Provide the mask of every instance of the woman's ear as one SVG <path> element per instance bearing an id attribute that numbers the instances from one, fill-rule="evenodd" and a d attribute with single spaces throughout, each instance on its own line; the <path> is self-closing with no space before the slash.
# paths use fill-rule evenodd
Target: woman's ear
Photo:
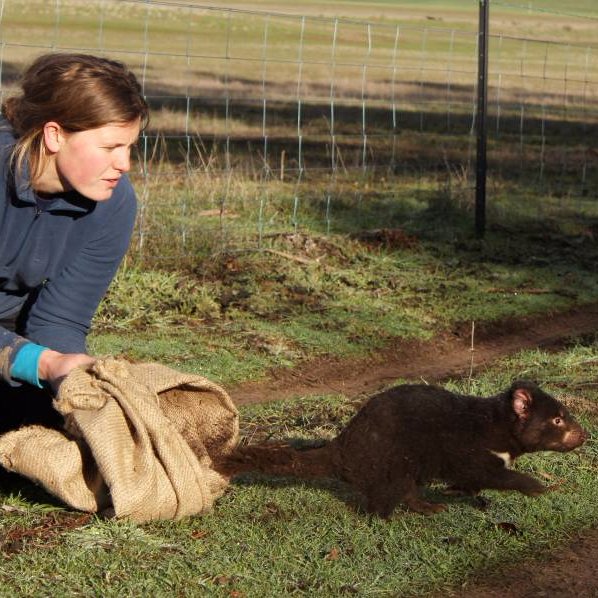
<path id="1" fill-rule="evenodd" d="M 58 152 L 64 140 L 64 133 L 62 127 L 57 123 L 53 121 L 45 123 L 43 130 L 45 147 L 50 153 L 54 153 Z"/>

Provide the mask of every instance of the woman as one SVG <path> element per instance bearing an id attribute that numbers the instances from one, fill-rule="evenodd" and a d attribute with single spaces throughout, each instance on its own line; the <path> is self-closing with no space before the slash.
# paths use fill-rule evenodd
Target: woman
<path id="1" fill-rule="evenodd" d="M 2 106 L 3 119 L 0 123 L 0 174 L 3 182 L 0 193 L 0 425 L 7 422 L 7 411 L 19 412 L 10 425 L 38 420 L 38 410 L 46 410 L 59 383 L 73 368 L 94 361 L 86 352 L 86 338 L 92 318 L 128 247 L 136 213 L 136 196 L 126 175 L 130 167 L 130 152 L 148 118 L 148 109 L 135 76 L 121 63 L 98 57 L 79 54 L 48 54 L 40 57 L 26 70 L 21 81 L 22 93 L 5 101 Z"/>

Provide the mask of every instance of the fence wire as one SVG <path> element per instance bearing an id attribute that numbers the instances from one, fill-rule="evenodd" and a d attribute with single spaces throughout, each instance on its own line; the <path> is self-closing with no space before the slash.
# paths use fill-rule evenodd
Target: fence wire
<path id="1" fill-rule="evenodd" d="M 2 0 L 0 7 L 0 93 L 11 94 L 23 66 L 42 52 L 78 51 L 106 55 L 127 62 L 138 75 L 152 110 L 151 123 L 140 139 L 134 179 L 141 202 L 132 255 L 151 261 L 181 261 L 222 250 L 260 247 L 270 235 L 306 229 L 321 233 L 344 232 L 358 228 L 397 225 L 397 204 L 423 198 L 441 198 L 462 208 L 471 208 L 475 151 L 477 58 L 477 30 L 443 27 L 440 18 L 421 27 L 406 18 L 373 22 L 201 5 L 197 3 L 144 0 Z M 586 201 L 595 204 L 597 192 L 598 45 L 521 37 L 494 30 L 491 24 L 489 100 L 489 196 L 514 193 L 541 213 L 557 199 L 583 212 Z M 542 10 L 497 0 L 496 5 L 513 12 L 514 18 Z M 470 0 L 471 22 L 476 23 L 478 2 Z M 563 18 L 556 11 L 546 18 Z"/>

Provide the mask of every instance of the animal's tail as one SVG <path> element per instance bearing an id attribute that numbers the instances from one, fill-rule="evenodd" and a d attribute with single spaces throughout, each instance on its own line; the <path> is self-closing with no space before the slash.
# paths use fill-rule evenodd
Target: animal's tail
<path id="1" fill-rule="evenodd" d="M 285 476 L 312 479 L 319 478 L 334 477 L 335 472 L 334 461 L 334 452 L 332 447 L 329 443 L 321 447 L 299 449 L 284 443 L 271 442 L 262 444 L 239 446 L 229 454 L 218 459 L 214 466 L 221 474 L 231 477 L 242 473 L 253 472 L 276 476 Z"/>

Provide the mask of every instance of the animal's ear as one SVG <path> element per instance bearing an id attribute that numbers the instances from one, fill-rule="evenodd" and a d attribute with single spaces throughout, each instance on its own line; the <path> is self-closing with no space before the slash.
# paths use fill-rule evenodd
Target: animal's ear
<path id="1" fill-rule="evenodd" d="M 528 389 L 521 387 L 515 387 L 512 391 L 512 402 L 513 410 L 520 419 L 528 419 L 533 401 L 532 393 Z"/>

